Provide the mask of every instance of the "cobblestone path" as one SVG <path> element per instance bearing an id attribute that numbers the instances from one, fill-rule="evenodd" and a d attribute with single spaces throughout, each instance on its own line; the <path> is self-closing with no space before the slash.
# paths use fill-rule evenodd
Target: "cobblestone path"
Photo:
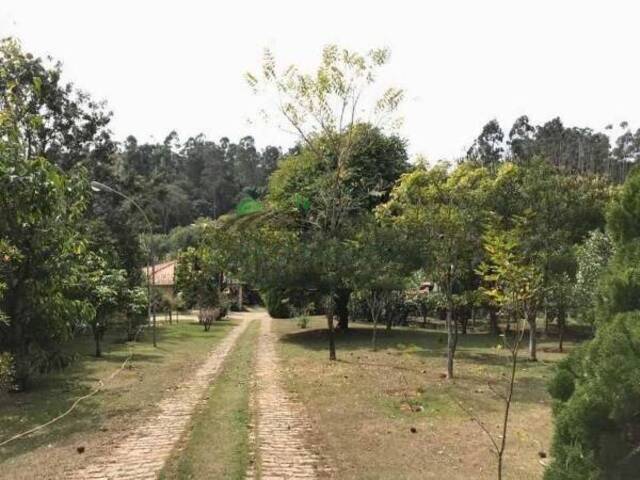
<path id="1" fill-rule="evenodd" d="M 320 461 L 318 456 L 307 448 L 304 441 L 309 435 L 311 427 L 301 405 L 287 395 L 281 384 L 280 372 L 275 349 L 275 336 L 271 331 L 272 319 L 265 313 L 260 320 L 261 328 L 258 344 L 256 365 L 255 406 L 257 411 L 255 439 L 258 466 L 247 473 L 247 478 L 258 478 L 255 473 L 259 472 L 261 480 L 308 479 L 316 479 Z"/>
<path id="2" fill-rule="evenodd" d="M 159 405 L 159 413 L 154 417 L 148 419 L 146 424 L 134 431 L 104 457 L 99 459 L 92 464 L 68 475 L 69 479 L 103 480 L 120 479 L 155 479 L 163 466 L 172 449 L 183 433 L 198 403 L 202 400 L 207 389 L 219 372 L 223 362 L 241 334 L 245 331 L 251 320 L 243 320 L 241 324 L 233 328 L 215 348 L 191 378 L 182 383 L 176 391 L 161 401 Z"/>

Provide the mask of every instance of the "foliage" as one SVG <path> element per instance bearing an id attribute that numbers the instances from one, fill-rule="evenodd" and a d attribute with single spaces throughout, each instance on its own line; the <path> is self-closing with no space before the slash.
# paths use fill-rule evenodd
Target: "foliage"
<path id="1" fill-rule="evenodd" d="M 505 315 L 510 315 L 518 321 L 527 318 L 531 309 L 535 309 L 541 287 L 541 272 L 523 253 L 523 244 L 528 230 L 526 218 L 520 218 L 514 228 L 504 230 L 494 226 L 489 227 L 484 236 L 484 248 L 487 254 L 485 261 L 478 266 L 478 272 L 482 277 L 484 284 L 480 289 L 495 304 L 499 305 Z"/>
<path id="2" fill-rule="evenodd" d="M 603 289 L 602 283 L 605 279 L 604 275 L 610 259 L 614 253 L 614 248 L 608 235 L 598 230 L 593 230 L 584 241 L 576 247 L 576 254 L 577 270 L 574 290 L 577 316 L 580 321 L 591 325 L 595 324 L 597 306 L 602 303 L 600 293 Z"/>
<path id="3" fill-rule="evenodd" d="M 555 428 L 552 449 L 553 461 L 545 473 L 545 479 L 551 480 L 562 479 L 605 478 L 628 479 L 636 478 L 640 463 L 638 430 L 640 426 L 637 407 L 640 402 L 640 319 L 635 312 L 617 316 L 597 330 L 595 339 L 574 351 L 561 364 L 550 386 L 550 392 L 557 402 L 554 408 Z"/>
<path id="4" fill-rule="evenodd" d="M 219 264 L 215 263 L 212 252 L 208 249 L 200 247 L 190 247 L 179 254 L 175 273 L 176 277 L 176 288 L 181 294 L 187 306 L 199 308 L 205 308 L 217 306 L 219 302 L 219 295 L 221 287 L 221 270 Z"/>
<path id="5" fill-rule="evenodd" d="M 59 344 L 70 337 L 72 319 L 90 318 L 93 310 L 87 299 L 75 296 L 72 281 L 77 270 L 82 267 L 88 241 L 78 227 L 86 206 L 87 185 L 80 172 L 68 174 L 41 157 L 25 158 L 22 140 L 17 131 L 9 129 L 11 117 L 4 115 L 0 128 L 11 135 L 8 142 L 0 143 L 0 209 L 4 213 L 0 219 L 0 238 L 5 249 L 2 265 L 2 283 L 6 286 L 0 299 L 0 309 L 8 319 L 0 324 L 0 351 L 10 352 L 15 362 L 15 378 L 18 389 L 24 388 L 31 373 L 48 368 L 60 359 Z"/>
<path id="6" fill-rule="evenodd" d="M 491 183 L 486 169 L 465 162 L 450 173 L 447 164 L 439 164 L 431 168 L 421 166 L 402 177 L 391 193 L 389 202 L 379 207 L 378 214 L 382 220 L 402 231 L 408 232 L 406 239 L 420 239 L 419 243 L 414 243 L 411 249 L 405 248 L 405 252 L 413 250 L 422 267 L 441 288 L 447 300 L 448 354 L 448 376 L 453 377 L 453 361 L 457 339 L 457 330 L 453 318 L 453 296 L 473 271 L 479 261 L 477 253 L 480 249 L 481 233 L 486 216 Z"/>

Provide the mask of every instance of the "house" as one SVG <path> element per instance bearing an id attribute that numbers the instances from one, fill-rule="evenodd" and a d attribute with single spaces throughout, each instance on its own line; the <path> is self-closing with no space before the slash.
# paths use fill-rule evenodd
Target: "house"
<path id="1" fill-rule="evenodd" d="M 174 289 L 175 285 L 175 270 L 177 263 L 176 259 L 163 263 L 157 264 L 152 267 L 143 267 L 143 273 L 145 278 L 149 278 L 153 273 L 153 278 L 151 279 L 151 283 L 155 289 L 161 293 L 161 295 L 170 301 L 174 299 L 175 293 Z"/>

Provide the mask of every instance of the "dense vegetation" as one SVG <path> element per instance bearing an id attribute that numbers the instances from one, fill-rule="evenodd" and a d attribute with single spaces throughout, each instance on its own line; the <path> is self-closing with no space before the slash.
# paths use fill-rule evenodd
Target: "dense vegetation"
<path id="1" fill-rule="evenodd" d="M 85 326 L 92 331 L 98 356 L 105 329 L 117 327 L 131 341 L 148 321 L 141 266 L 164 257 L 178 258 L 177 285 L 187 306 L 227 309 L 231 305 L 229 278 L 258 291 L 273 317 L 289 317 L 314 311 L 326 315 L 330 360 L 336 360 L 334 322 L 343 331 L 354 318 L 373 322 L 372 349 L 376 349 L 377 326 L 405 323 L 409 315 L 440 320 L 447 332 L 447 378 L 454 379 L 456 347 L 470 320 L 478 320 L 513 349 L 512 393 L 520 340 L 528 338 L 528 360 L 537 361 L 538 319 L 545 318 L 545 333 L 556 332 L 560 352 L 569 325 L 584 324 L 593 338 L 569 354 L 550 385 L 556 423 L 549 479 L 594 478 L 631 478 L 640 467 L 639 323 L 640 295 L 640 169 L 633 167 L 640 158 L 640 133 L 622 125 L 623 133 L 611 147 L 608 135 L 583 128 L 565 127 L 558 118 L 534 127 L 525 116 L 517 119 L 506 138 L 497 121 L 488 122 L 463 159 L 453 163 L 408 162 L 407 142 L 393 130 L 395 112 L 404 92 L 391 88 L 380 94 L 371 113 L 364 115 L 361 101 L 390 57 L 387 50 L 374 50 L 364 55 L 327 46 L 318 70 L 308 75 L 292 67 L 281 72 L 268 52 L 260 75 L 247 75 L 250 86 L 258 93 L 280 95 L 280 114 L 299 135 L 298 143 L 284 155 L 278 147 L 257 148 L 252 137 L 214 142 L 199 134 L 181 143 L 174 131 L 160 144 L 139 144 L 132 135 L 120 144 L 111 137 L 106 106 L 61 80 L 61 66 L 25 53 L 14 40 L 4 40 L 0 50 L 0 385 L 24 391 L 33 375 L 70 362 L 61 347 Z M 91 192 L 90 181 L 98 181 L 126 195 Z M 418 288 L 427 281 L 433 290 L 426 293 Z M 500 466 L 505 444 L 496 450 Z"/>

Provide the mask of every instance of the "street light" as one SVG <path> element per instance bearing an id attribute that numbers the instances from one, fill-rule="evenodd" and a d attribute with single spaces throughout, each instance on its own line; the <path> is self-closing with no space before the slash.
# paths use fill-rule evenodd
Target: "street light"
<path id="1" fill-rule="evenodd" d="M 153 231 L 152 225 L 142 207 L 130 197 L 115 189 L 105 184 L 93 180 L 90 185 L 92 190 L 96 192 L 106 192 L 115 194 L 132 203 L 141 213 L 147 225 L 149 232 L 148 252 L 149 256 L 149 267 L 146 268 L 147 274 L 148 311 L 149 320 L 151 321 L 152 325 L 153 346 L 157 347 L 156 338 L 156 319 L 151 295 L 152 289 L 152 285 L 155 285 L 155 267 L 153 251 L 153 246 L 151 238 Z"/>

